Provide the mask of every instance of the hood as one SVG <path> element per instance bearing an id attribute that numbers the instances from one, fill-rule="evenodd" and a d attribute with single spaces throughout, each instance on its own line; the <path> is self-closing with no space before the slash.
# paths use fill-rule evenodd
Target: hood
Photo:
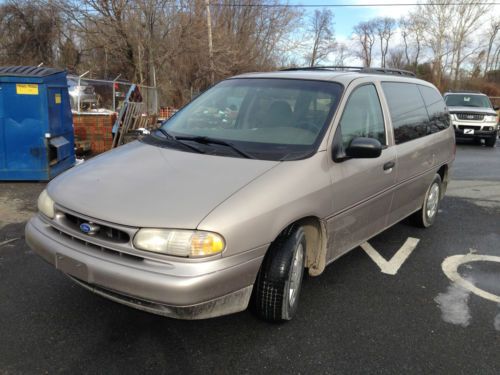
<path id="1" fill-rule="evenodd" d="M 118 224 L 141 227 L 187 228 L 194 229 L 209 212 L 241 188 L 279 163 L 275 161 L 270 161 L 207 155 L 162 148 L 138 142 L 133 142 L 101 155 L 69 170 L 53 180 L 48 186 L 48 193 L 57 204 L 84 215 Z"/>
<path id="2" fill-rule="evenodd" d="M 492 108 L 478 107 L 455 106 L 454 106 L 448 106 L 449 112 L 450 114 L 459 113 L 472 113 L 490 115 L 496 115 L 496 113 Z"/>

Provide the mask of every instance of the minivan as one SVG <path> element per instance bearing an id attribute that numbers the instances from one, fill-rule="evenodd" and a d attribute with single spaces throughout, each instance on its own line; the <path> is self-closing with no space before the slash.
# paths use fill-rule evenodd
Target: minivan
<path id="1" fill-rule="evenodd" d="M 312 276 L 319 276 L 327 265 L 389 227 L 408 217 L 418 226 L 429 227 L 435 222 L 439 202 L 445 193 L 455 152 L 454 133 L 443 98 L 434 86 L 403 71 L 384 69 L 347 69 L 316 67 L 275 72 L 244 74 L 220 82 L 192 101 L 148 136 L 105 153 L 75 167 L 52 180 L 38 198 L 39 212 L 26 225 L 26 241 L 35 252 L 80 285 L 100 295 L 129 306 L 165 316 L 186 319 L 208 318 L 243 311 L 250 305 L 258 316 L 269 321 L 290 320 L 297 311 L 304 270 Z"/>

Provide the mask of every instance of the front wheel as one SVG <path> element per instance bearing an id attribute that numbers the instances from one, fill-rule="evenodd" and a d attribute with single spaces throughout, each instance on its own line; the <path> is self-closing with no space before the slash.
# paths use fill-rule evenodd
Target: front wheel
<path id="1" fill-rule="evenodd" d="M 411 220 L 416 226 L 424 228 L 430 227 L 434 222 L 437 215 L 439 203 L 441 195 L 442 181 L 440 175 L 436 174 L 426 193 L 422 207 L 419 211 L 416 212 L 411 216 Z"/>
<path id="2" fill-rule="evenodd" d="M 281 234 L 273 243 L 265 257 L 255 284 L 253 299 L 253 307 L 258 316 L 269 321 L 280 321 L 292 319 L 297 309 L 303 275 L 306 246 L 304 231 L 302 227 L 292 228 Z"/>

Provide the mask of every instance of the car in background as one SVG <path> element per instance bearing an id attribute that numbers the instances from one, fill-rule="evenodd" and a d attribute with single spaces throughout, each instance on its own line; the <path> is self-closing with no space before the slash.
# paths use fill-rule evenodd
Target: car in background
<path id="1" fill-rule="evenodd" d="M 498 108 L 494 108 L 486 95 L 478 92 L 448 92 L 444 94 L 445 103 L 448 107 L 452 124 L 455 130 L 456 138 L 460 138 L 473 139 L 477 141 L 484 139 L 486 147 L 494 147 L 498 136 L 498 126 L 499 118 L 496 112 Z"/>
<path id="2" fill-rule="evenodd" d="M 67 80 L 68 82 L 68 90 L 70 98 L 71 108 L 76 111 L 84 111 L 92 109 L 97 107 L 98 103 L 98 98 L 95 91 L 94 87 L 82 81 L 79 82 L 79 78 L 74 76 L 68 76 Z M 77 107 L 80 105 L 80 108 Z"/>

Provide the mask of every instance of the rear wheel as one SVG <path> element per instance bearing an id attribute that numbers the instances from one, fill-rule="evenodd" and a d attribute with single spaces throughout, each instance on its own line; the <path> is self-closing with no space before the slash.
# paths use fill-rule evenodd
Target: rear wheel
<path id="1" fill-rule="evenodd" d="M 277 321 L 290 320 L 294 315 L 297 310 L 303 275 L 306 246 L 305 235 L 302 227 L 293 227 L 283 233 L 279 236 L 271 246 L 265 257 L 255 284 L 253 299 L 253 307 L 258 316 L 269 321 Z"/>
<path id="2" fill-rule="evenodd" d="M 434 222 L 437 215 L 440 197 L 441 195 L 441 188 L 442 183 L 440 175 L 436 174 L 426 193 L 422 207 L 419 211 L 415 212 L 411 217 L 413 224 L 419 227 L 426 228 L 431 226 Z"/>
<path id="3" fill-rule="evenodd" d="M 497 141 L 497 137 L 496 135 L 489 138 L 485 139 L 485 145 L 488 147 L 495 147 L 496 141 Z"/>

